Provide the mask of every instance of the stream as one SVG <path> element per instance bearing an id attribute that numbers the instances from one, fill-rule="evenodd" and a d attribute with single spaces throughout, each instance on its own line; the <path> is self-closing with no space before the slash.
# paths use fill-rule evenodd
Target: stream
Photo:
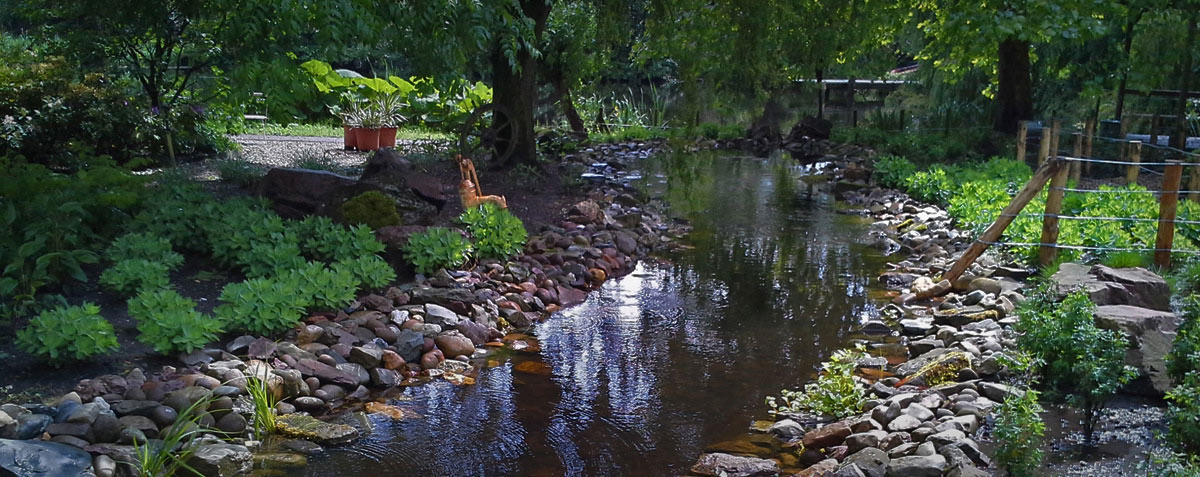
<path id="1" fill-rule="evenodd" d="M 328 449 L 310 459 L 304 475 L 427 475 L 450 476 L 501 475 L 675 475 L 685 473 L 708 444 L 745 437 L 750 422 L 768 417 L 764 398 L 811 378 L 820 362 L 845 343 L 853 327 L 875 314 L 882 302 L 871 286 L 885 259 L 871 247 L 865 218 L 837 214 L 832 194 L 806 181 L 806 168 L 787 158 L 754 159 L 703 152 L 661 155 L 643 162 L 639 187 L 669 202 L 673 214 L 690 220 L 695 229 L 685 242 L 690 248 L 654 262 L 643 262 L 632 274 L 606 283 L 581 305 L 564 310 L 536 326 L 529 341 L 541 349 L 533 353 L 498 352 L 484 359 L 475 385 L 455 386 L 445 381 L 404 389 L 389 401 L 414 417 L 397 420 L 371 414 L 374 432 L 350 446 Z"/>

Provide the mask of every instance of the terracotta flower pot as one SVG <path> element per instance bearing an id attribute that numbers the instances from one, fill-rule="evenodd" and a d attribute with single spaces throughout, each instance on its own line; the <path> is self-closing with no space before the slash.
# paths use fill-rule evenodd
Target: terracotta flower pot
<path id="1" fill-rule="evenodd" d="M 355 129 L 348 125 L 343 125 L 343 129 L 344 133 L 343 137 L 344 141 L 344 150 L 353 150 L 357 148 L 357 141 L 356 136 Z"/>
<path id="2" fill-rule="evenodd" d="M 385 127 L 380 129 L 380 135 L 379 144 L 380 148 L 395 147 L 396 141 L 397 127 Z"/>
<path id="3" fill-rule="evenodd" d="M 373 151 L 379 149 L 380 145 L 380 129 L 359 128 L 355 128 L 355 131 L 357 146 L 360 151 Z"/>

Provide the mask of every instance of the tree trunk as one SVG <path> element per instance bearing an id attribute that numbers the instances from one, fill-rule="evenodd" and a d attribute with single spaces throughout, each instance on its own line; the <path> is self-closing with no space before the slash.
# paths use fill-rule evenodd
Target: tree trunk
<path id="1" fill-rule="evenodd" d="M 1119 121 L 1122 119 L 1126 96 L 1125 92 L 1127 85 L 1129 70 L 1127 66 L 1122 73 L 1117 92 L 1115 111 L 1115 119 Z M 1123 49 L 1124 56 L 1128 60 L 1130 55 L 1135 28 L 1143 13 L 1140 9 L 1136 14 L 1129 19 L 1124 32 Z"/>
<path id="2" fill-rule="evenodd" d="M 1019 121 L 1032 119 L 1033 112 L 1031 66 L 1029 53 L 1030 47 L 1029 42 L 1011 38 L 1000 41 L 998 52 L 998 89 L 996 97 L 997 108 L 993 130 L 1005 133 L 1016 133 Z"/>
<path id="3" fill-rule="evenodd" d="M 1197 32 L 1197 14 L 1193 13 L 1189 15 L 1186 41 L 1183 48 L 1184 56 L 1182 63 L 1179 96 L 1175 106 L 1176 120 L 1176 132 L 1171 139 L 1171 146 L 1181 150 L 1185 150 L 1189 130 L 1186 115 L 1188 98 L 1194 67 L 1192 50 Z M 1181 155 L 1180 160 L 1186 159 Z"/>
<path id="4" fill-rule="evenodd" d="M 516 128 L 514 154 L 497 167 L 506 167 L 521 163 L 530 163 L 536 160 L 536 140 L 534 126 L 534 111 L 537 98 L 537 61 L 527 49 L 523 48 L 516 54 L 517 67 L 515 71 L 498 45 L 492 51 L 493 102 L 513 115 L 511 119 Z M 544 0 L 521 0 L 520 5 L 525 15 L 534 21 L 537 40 L 539 42 L 550 12 L 550 4 Z M 497 150 L 506 150 L 509 144 L 497 144 Z M 506 136 L 501 130 L 501 137 Z"/>
<path id="5" fill-rule="evenodd" d="M 583 120 L 573 103 L 573 98 L 571 92 L 570 87 L 561 75 L 554 75 L 551 81 L 555 91 L 556 101 L 561 109 L 568 122 L 572 135 L 580 139 L 586 139 L 588 134 Z"/>

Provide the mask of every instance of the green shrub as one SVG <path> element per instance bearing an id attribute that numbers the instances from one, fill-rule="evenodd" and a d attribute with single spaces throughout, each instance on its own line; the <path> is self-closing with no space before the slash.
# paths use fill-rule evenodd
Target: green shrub
<path id="1" fill-rule="evenodd" d="M 87 359 L 102 354 L 114 351 L 119 347 L 112 325 L 100 315 L 100 308 L 90 303 L 85 303 L 81 306 L 71 306 L 59 307 L 42 312 L 31 321 L 28 326 L 17 332 L 17 344 L 24 351 L 45 357 L 51 362 L 56 364 L 66 361 Z"/>
<path id="2" fill-rule="evenodd" d="M 499 208 L 493 204 L 488 203 L 466 211 L 460 216 L 460 220 L 467 225 L 468 230 L 473 238 L 473 249 L 478 256 L 503 260 L 519 254 L 523 251 L 527 237 L 527 233 L 521 221 L 506 209 Z"/>
<path id="3" fill-rule="evenodd" d="M 248 252 L 240 254 L 238 260 L 244 273 L 247 277 L 254 278 L 276 275 L 282 270 L 287 270 L 303 265 L 305 261 L 301 254 L 300 246 L 294 242 L 285 240 L 277 243 L 265 242 L 254 243 Z"/>
<path id="4" fill-rule="evenodd" d="M 372 229 L 377 229 L 387 226 L 400 225 L 401 220 L 397 210 L 395 200 L 378 191 L 368 191 L 346 201 L 342 206 L 343 216 L 348 223 L 366 225 Z"/>
<path id="5" fill-rule="evenodd" d="M 934 166 L 927 171 L 919 171 L 908 177 L 905 183 L 907 192 L 912 198 L 925 202 L 939 204 L 945 204 L 951 190 L 951 185 L 945 169 L 939 166 Z"/>
<path id="6" fill-rule="evenodd" d="M 336 271 L 353 276 L 361 286 L 370 289 L 376 289 L 384 287 L 396 280 L 395 270 L 383 259 L 375 255 L 368 255 L 349 260 L 334 263 L 332 267 Z"/>
<path id="7" fill-rule="evenodd" d="M 853 350 L 847 349 L 836 351 L 829 361 L 824 364 L 824 371 L 815 382 L 804 385 L 803 391 L 795 390 L 783 390 L 778 398 L 772 396 L 766 397 L 766 402 L 771 408 L 771 414 L 788 413 L 797 413 L 805 411 L 841 418 L 861 413 L 867 397 L 866 389 L 858 383 L 854 376 L 855 369 L 859 360 L 866 356 L 865 349 L 861 345 Z"/>
<path id="8" fill-rule="evenodd" d="M 1124 357 L 1128 342 L 1119 331 L 1099 329 L 1094 320 L 1095 306 L 1084 291 L 1070 293 L 1062 303 L 1056 303 L 1052 285 L 1042 284 L 1019 309 L 1020 318 L 1016 327 L 1020 334 L 1018 341 L 1020 348 L 1042 362 L 1040 371 L 1049 389 L 1083 412 L 1085 436 L 1090 441 L 1096 420 L 1108 400 L 1123 385 L 1136 375 L 1135 369 L 1124 365 Z"/>
<path id="9" fill-rule="evenodd" d="M 326 310 L 343 308 L 353 300 L 359 283 L 357 278 L 349 271 L 335 267 L 331 268 L 320 262 L 308 262 L 288 270 L 282 270 L 277 280 L 294 284 L 298 297 L 303 304 L 302 308 L 313 308 Z"/>
<path id="10" fill-rule="evenodd" d="M 178 250 L 200 253 L 208 253 L 207 232 L 212 228 L 216 218 L 222 213 L 221 204 L 213 202 L 213 198 L 194 184 L 168 184 L 160 185 L 155 197 L 149 201 L 149 206 L 134 218 L 134 228 L 147 234 L 165 238 Z"/>
<path id="11" fill-rule="evenodd" d="M 240 160 L 234 160 L 229 159 L 216 161 L 215 165 L 221 180 L 229 182 L 245 188 L 252 186 L 258 182 L 265 174 L 262 168 L 253 164 Z"/>
<path id="12" fill-rule="evenodd" d="M 1167 371 L 1174 383 L 1182 383 L 1186 376 L 1200 372 L 1200 295 L 1189 295 L 1181 300 L 1180 310 L 1182 318 L 1171 350 L 1166 356 Z"/>
<path id="13" fill-rule="evenodd" d="M 992 436 L 996 443 L 996 450 L 994 456 L 998 466 L 1006 470 L 1011 477 L 1025 477 L 1038 475 L 1043 456 L 1041 448 L 1045 431 L 1045 425 L 1041 417 L 1043 410 L 1037 399 L 1038 392 L 1026 388 L 1023 392 L 1010 394 L 997 409 Z"/>
<path id="14" fill-rule="evenodd" d="M 145 193 L 145 179 L 119 167 L 110 158 L 79 155 L 80 169 L 70 174 L 27 162 L 22 158 L 0 157 L 0 285 L 1 321 L 7 321 L 14 316 L 29 316 L 33 314 L 41 291 L 67 280 L 87 281 L 83 266 L 100 260 L 95 251 L 127 225 L 130 214 L 140 206 Z"/>
<path id="15" fill-rule="evenodd" d="M 137 320 L 137 327 L 140 333 L 138 340 L 152 347 L 157 353 L 166 354 L 174 352 L 192 352 L 218 339 L 218 335 L 224 331 L 224 324 L 219 320 L 205 316 L 195 310 L 196 303 L 171 289 L 162 289 L 154 291 L 144 291 L 128 301 L 128 311 L 130 316 Z"/>
<path id="16" fill-rule="evenodd" d="M 234 330 L 242 330 L 261 335 L 268 335 L 289 329 L 300 319 L 308 304 L 297 281 L 272 278 L 257 278 L 225 285 L 219 299 L 224 303 L 215 309 L 216 316 Z"/>
<path id="17" fill-rule="evenodd" d="M 116 263 L 101 273 L 100 284 L 106 288 L 125 296 L 131 296 L 141 291 L 161 289 L 169 285 L 169 268 L 162 263 L 143 259 L 128 259 Z"/>
<path id="18" fill-rule="evenodd" d="M 1001 211 L 1011 200 L 1008 190 L 1008 183 L 1001 179 L 996 180 L 983 180 L 960 183 L 955 191 L 948 197 L 947 214 L 956 220 L 958 226 L 975 234 L 981 233 L 997 219 Z"/>
<path id="19" fill-rule="evenodd" d="M 290 227 L 299 239 L 302 252 L 309 259 L 331 262 L 349 260 L 364 256 L 377 254 L 385 250 L 386 246 L 377 240 L 369 227 L 358 225 L 347 228 L 334 222 L 327 217 L 311 216 L 301 221 L 288 223 Z"/>
<path id="20" fill-rule="evenodd" d="M 404 248 L 404 255 L 415 267 L 419 273 L 428 274 L 443 268 L 456 268 L 465 264 L 472 252 L 471 245 L 456 231 L 442 227 L 430 227 L 424 231 L 412 236 Z"/>
<path id="21" fill-rule="evenodd" d="M 1138 463 L 1136 475 L 1143 475 L 1147 477 L 1200 477 L 1200 457 L 1183 453 L 1177 453 L 1164 449 L 1154 449 L 1149 452 L 1143 461 Z"/>
<path id="22" fill-rule="evenodd" d="M 128 233 L 117 238 L 111 243 L 105 253 L 105 258 L 113 263 L 133 259 L 142 259 L 160 263 L 173 270 L 183 264 L 183 257 L 172 250 L 171 243 L 168 239 L 144 233 Z"/>
<path id="23" fill-rule="evenodd" d="M 1190 374 L 1168 391 L 1165 397 L 1168 402 L 1168 440 L 1175 447 L 1191 453 L 1195 453 L 1200 450 L 1200 379 L 1194 374 Z"/>
<path id="24" fill-rule="evenodd" d="M 874 171 L 872 176 L 876 183 L 883 187 L 894 188 L 900 188 L 905 187 L 907 178 L 913 175 L 916 171 L 916 166 L 910 161 L 902 157 L 884 155 L 875 160 L 874 165 Z"/>

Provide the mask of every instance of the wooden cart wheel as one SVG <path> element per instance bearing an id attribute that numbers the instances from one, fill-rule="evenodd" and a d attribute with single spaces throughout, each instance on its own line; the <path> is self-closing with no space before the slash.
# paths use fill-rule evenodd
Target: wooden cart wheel
<path id="1" fill-rule="evenodd" d="M 480 160 L 485 159 L 484 155 L 498 162 L 507 161 L 515 151 L 518 134 L 518 126 L 515 122 L 511 112 L 506 106 L 490 103 L 476 108 L 464 125 L 459 140 L 459 151 L 463 156 Z"/>

